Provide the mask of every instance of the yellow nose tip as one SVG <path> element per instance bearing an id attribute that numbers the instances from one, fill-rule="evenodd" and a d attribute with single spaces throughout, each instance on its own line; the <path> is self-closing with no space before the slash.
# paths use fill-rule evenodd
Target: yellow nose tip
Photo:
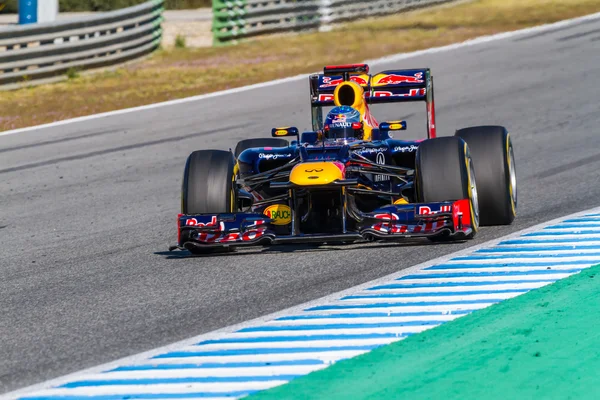
<path id="1" fill-rule="evenodd" d="M 290 182 L 296 185 L 302 186 L 325 185 L 344 178 L 341 169 L 331 162 L 311 162 L 309 163 L 303 163 L 295 166 L 290 175 Z"/>

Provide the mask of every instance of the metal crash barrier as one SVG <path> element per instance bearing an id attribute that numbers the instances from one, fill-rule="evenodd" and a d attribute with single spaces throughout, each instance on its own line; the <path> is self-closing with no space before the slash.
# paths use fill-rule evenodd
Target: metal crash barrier
<path id="1" fill-rule="evenodd" d="M 439 3 L 449 2 L 455 0 L 213 0 L 213 45 L 219 45 L 235 43 L 241 39 L 264 34 L 314 29 L 327 30 L 331 28 L 331 24 L 373 16 L 391 14 L 413 8 L 421 7 Z"/>
<path id="2" fill-rule="evenodd" d="M 112 65 L 120 63 L 143 56 L 159 47 L 162 33 L 161 23 L 163 19 L 163 0 L 152 0 L 139 5 L 123 9 L 70 20 L 19 26 L 13 26 L 0 28 L 0 88 L 9 88 L 52 80 L 68 75 L 70 71 L 75 71 Z"/>

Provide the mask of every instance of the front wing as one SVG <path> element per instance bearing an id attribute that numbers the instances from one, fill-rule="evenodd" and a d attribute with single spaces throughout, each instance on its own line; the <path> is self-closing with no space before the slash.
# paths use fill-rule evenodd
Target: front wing
<path id="1" fill-rule="evenodd" d="M 261 213 L 235 213 L 223 214 L 179 215 L 177 220 L 178 228 L 178 245 L 171 248 L 190 249 L 258 245 L 272 245 L 284 243 L 341 242 L 364 240 L 395 240 L 403 238 L 445 236 L 461 240 L 473 233 L 474 227 L 471 220 L 470 200 L 466 199 L 457 201 L 419 204 L 390 205 L 362 215 L 362 220 L 355 231 L 343 232 L 342 227 L 338 234 L 307 234 L 277 235 L 271 219 Z"/>

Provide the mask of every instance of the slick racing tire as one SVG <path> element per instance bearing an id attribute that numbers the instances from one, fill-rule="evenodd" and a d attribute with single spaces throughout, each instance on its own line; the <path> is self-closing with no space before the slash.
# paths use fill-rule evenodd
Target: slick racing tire
<path id="1" fill-rule="evenodd" d="M 230 151 L 212 150 L 201 150 L 191 153 L 187 160 L 184 172 L 182 191 L 182 214 L 223 213 L 229 213 L 233 211 L 234 199 L 233 191 L 234 165 L 234 160 Z"/>
<path id="2" fill-rule="evenodd" d="M 467 142 L 476 170 L 480 212 L 480 222 L 482 226 L 499 225 L 508 225 L 512 223 L 516 215 L 517 203 L 517 183 L 513 148 L 509 133 L 503 126 L 478 126 L 458 130 L 455 135 Z"/>
<path id="3" fill-rule="evenodd" d="M 191 153 L 187 160 L 185 167 L 182 188 L 182 214 L 201 214 L 206 213 L 213 214 L 233 212 L 236 203 L 235 194 L 233 190 L 234 168 L 234 159 L 231 152 L 218 150 L 201 150 Z M 218 249 L 214 248 L 208 249 L 195 247 L 191 245 L 185 247 L 193 254 L 209 254 L 232 251 L 232 248 Z"/>
<path id="4" fill-rule="evenodd" d="M 421 203 L 451 201 L 469 198 L 471 206 L 471 219 L 473 231 L 467 238 L 471 238 L 475 236 L 479 226 L 478 190 L 475 180 L 474 166 L 466 143 L 458 137 L 440 137 L 426 140 L 420 144 L 416 152 L 415 169 L 415 186 L 417 202 Z M 431 241 L 438 241 L 448 239 L 448 237 L 431 237 Z"/>
<path id="5" fill-rule="evenodd" d="M 279 138 L 257 138 L 253 139 L 246 139 L 239 142 L 236 146 L 234 153 L 236 160 L 242 152 L 247 149 L 251 148 L 272 147 L 276 148 L 281 147 L 288 147 L 289 143 L 287 140 Z"/>

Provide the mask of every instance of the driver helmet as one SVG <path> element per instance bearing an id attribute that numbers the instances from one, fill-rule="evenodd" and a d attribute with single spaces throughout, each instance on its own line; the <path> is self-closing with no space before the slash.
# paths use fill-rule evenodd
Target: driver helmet
<path id="1" fill-rule="evenodd" d="M 327 115 L 324 126 L 323 134 L 325 139 L 336 140 L 362 140 L 364 136 L 362 117 L 359 111 L 349 106 L 339 106 L 333 108 Z"/>

